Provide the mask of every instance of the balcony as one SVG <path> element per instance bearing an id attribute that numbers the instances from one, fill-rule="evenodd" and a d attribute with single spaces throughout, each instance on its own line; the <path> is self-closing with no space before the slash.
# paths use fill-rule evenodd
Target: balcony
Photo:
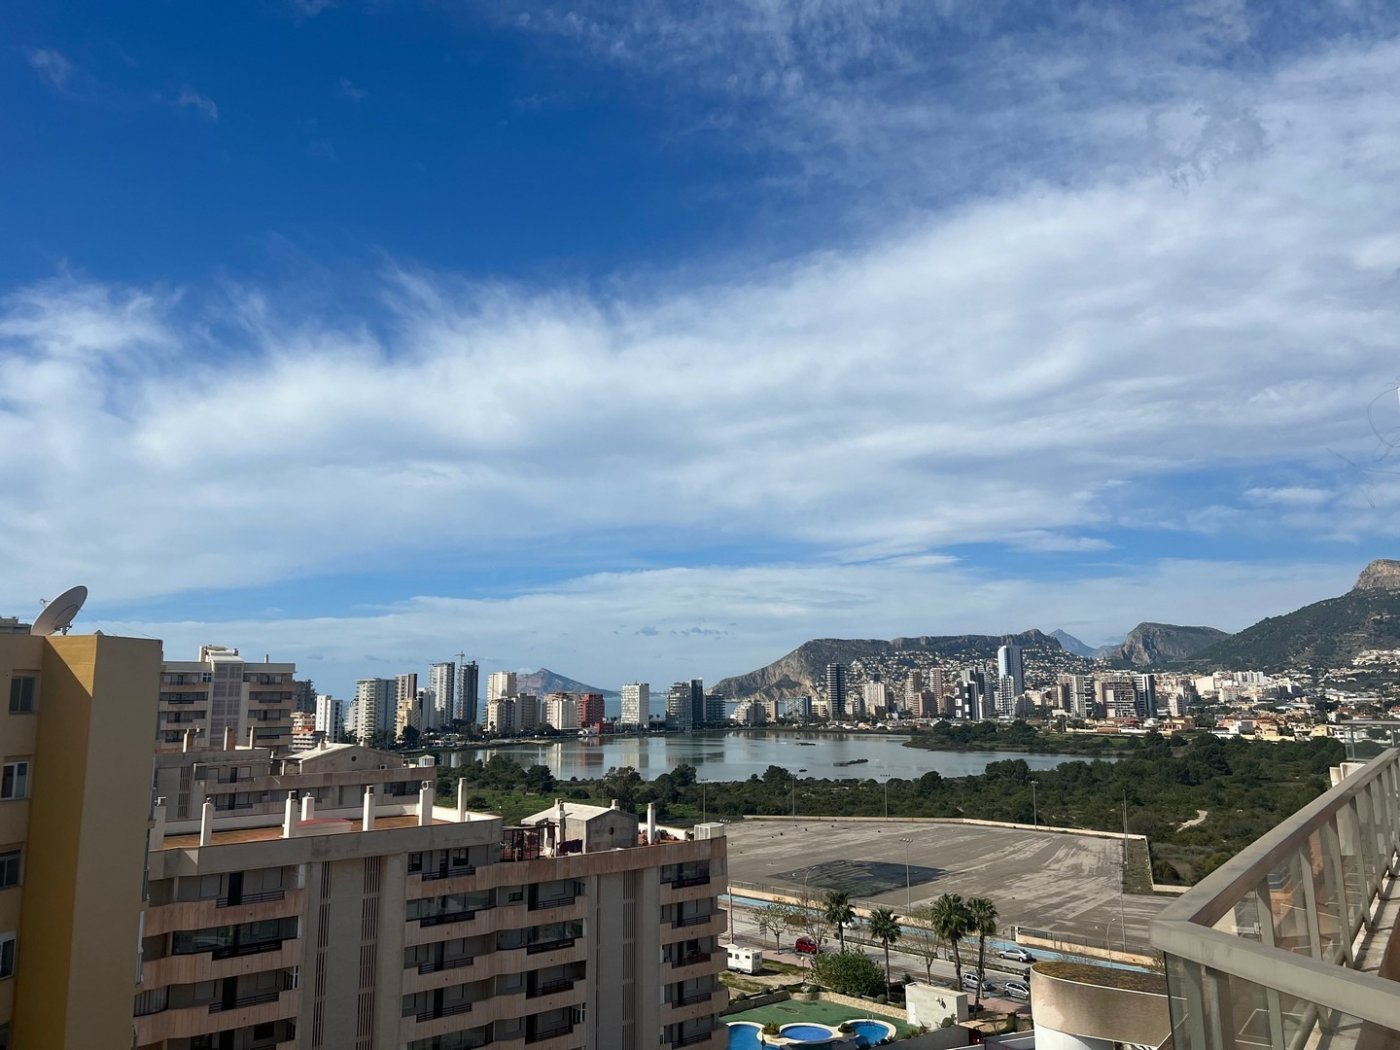
<path id="1" fill-rule="evenodd" d="M 136 1045 L 144 1046 L 216 1033 L 222 1031 L 295 1018 L 299 1008 L 299 994 L 295 989 L 265 994 L 250 995 L 235 1006 L 223 1007 L 217 1003 L 203 1003 L 170 1009 L 134 1018 Z"/>
<path id="2" fill-rule="evenodd" d="M 1400 1034 L 1400 986 L 1390 979 L 1400 974 L 1386 958 L 1400 900 L 1392 900 L 1400 834 L 1400 751 L 1387 750 L 1233 857 L 1160 913 L 1151 928 L 1151 941 L 1165 956 L 1171 1031 L 1176 1050 L 1221 1050 L 1248 1044 L 1328 1050 L 1395 1045 Z"/>
<path id="3" fill-rule="evenodd" d="M 240 899 L 233 902 L 229 896 L 216 898 L 216 908 L 224 908 L 235 906 L 248 905 L 283 900 L 286 892 L 283 888 L 272 890 L 241 894 Z"/>
<path id="4" fill-rule="evenodd" d="M 565 1024 L 538 1031 L 532 1034 L 526 1034 L 525 1045 L 532 1045 L 567 1035 L 573 1032 L 574 1024 Z"/>
<path id="5" fill-rule="evenodd" d="M 450 1017 L 471 1012 L 473 1005 L 469 1000 L 445 1005 L 439 1009 L 416 1013 L 416 1021 L 421 1023 L 446 1017 Z"/>
<path id="6" fill-rule="evenodd" d="M 417 973 L 421 975 L 434 973 L 471 966 L 475 962 L 475 957 L 464 957 L 460 958 L 437 961 L 432 961 L 418 964 Z"/>
<path id="7" fill-rule="evenodd" d="M 677 878 L 669 881 L 669 885 L 677 889 L 699 886 L 709 885 L 711 881 L 711 876 L 707 873 L 705 874 L 688 876 L 681 878 Z"/>
<path id="8" fill-rule="evenodd" d="M 577 937 L 566 937 L 547 941 L 540 941 L 524 945 L 526 955 L 534 955 L 546 952 L 569 948 L 575 944 Z"/>
<path id="9" fill-rule="evenodd" d="M 682 928 L 702 925 L 710 921 L 713 917 L 715 913 L 707 913 L 705 914 L 685 915 L 679 916 L 672 920 L 672 928 Z"/>
<path id="10" fill-rule="evenodd" d="M 537 900 L 530 903 L 527 909 L 531 912 L 569 906 L 573 904 L 578 897 L 574 893 L 550 898 Z"/>
<path id="11" fill-rule="evenodd" d="M 248 1007 L 277 1000 L 281 992 L 274 990 L 265 992 L 250 994 L 239 998 L 230 1003 L 216 1002 L 209 1005 L 208 1012 L 212 1014 Z"/>
<path id="12" fill-rule="evenodd" d="M 676 1048 L 708 1044 L 719 1034 L 724 1033 L 727 1041 L 727 1033 L 725 1029 L 713 1029 L 708 1031 L 696 1032 L 674 1038 L 668 1045 Z"/>
<path id="13" fill-rule="evenodd" d="M 476 871 L 475 866 L 469 865 L 460 867 L 433 871 L 425 871 L 417 873 L 423 882 L 439 880 L 447 878 L 464 877 L 474 875 Z"/>
<path id="14" fill-rule="evenodd" d="M 535 989 L 527 991 L 526 995 L 527 999 L 533 999 L 572 989 L 576 983 L 574 979 L 566 978 L 561 978 L 540 983 Z"/>

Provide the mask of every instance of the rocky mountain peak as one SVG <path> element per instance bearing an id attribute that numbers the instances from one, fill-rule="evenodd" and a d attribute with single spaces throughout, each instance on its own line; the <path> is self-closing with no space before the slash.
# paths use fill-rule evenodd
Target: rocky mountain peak
<path id="1" fill-rule="evenodd" d="M 1377 559 L 1369 563 L 1361 573 L 1352 592 L 1381 591 L 1395 592 L 1400 591 L 1400 560 L 1386 559 Z"/>

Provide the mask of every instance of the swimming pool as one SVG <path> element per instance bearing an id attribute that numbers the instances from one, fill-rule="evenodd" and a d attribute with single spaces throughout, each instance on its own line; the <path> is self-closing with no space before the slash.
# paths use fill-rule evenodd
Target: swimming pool
<path id="1" fill-rule="evenodd" d="M 779 1031 L 780 1036 L 785 1039 L 811 1045 L 817 1045 L 834 1041 L 840 1037 L 838 1033 L 824 1025 L 808 1023 L 795 1023 L 782 1026 Z"/>
<path id="2" fill-rule="evenodd" d="M 733 1022 L 728 1024 L 728 1050 L 762 1050 L 762 1043 L 760 1037 L 760 1026 L 747 1022 Z"/>
<path id="3" fill-rule="evenodd" d="M 871 1019 L 863 1019 L 846 1022 L 850 1029 L 864 1041 L 864 1045 L 871 1047 L 875 1046 L 885 1039 L 895 1034 L 894 1027 L 884 1022 Z"/>

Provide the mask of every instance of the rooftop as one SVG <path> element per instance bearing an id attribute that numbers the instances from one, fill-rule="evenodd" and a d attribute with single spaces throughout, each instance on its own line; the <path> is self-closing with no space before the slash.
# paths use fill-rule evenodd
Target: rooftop
<path id="1" fill-rule="evenodd" d="M 280 824 L 212 831 L 211 845 L 265 841 L 283 838 L 283 828 Z M 418 816 L 412 814 L 399 816 L 376 816 L 372 831 L 419 826 Z M 163 842 L 163 849 L 191 849 L 200 847 L 200 837 L 198 833 L 167 835 Z M 346 820 L 352 832 L 363 831 L 361 820 Z M 444 824 L 453 822 L 434 819 L 432 824 Z"/>

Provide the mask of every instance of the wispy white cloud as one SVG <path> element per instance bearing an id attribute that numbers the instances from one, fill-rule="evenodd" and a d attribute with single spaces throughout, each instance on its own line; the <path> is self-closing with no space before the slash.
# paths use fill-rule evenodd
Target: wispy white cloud
<path id="1" fill-rule="evenodd" d="M 52 87 L 61 92 L 67 90 L 74 71 L 73 63 L 61 53 L 52 49 L 32 49 L 28 55 L 29 66 Z"/>
<path id="2" fill-rule="evenodd" d="M 355 85 L 351 80 L 345 77 L 341 77 L 338 81 L 338 91 L 341 96 L 356 102 L 363 101 L 368 95 L 368 91 Z"/>
<path id="3" fill-rule="evenodd" d="M 182 85 L 172 102 L 176 108 L 187 109 L 193 109 L 210 121 L 218 123 L 219 118 L 219 110 L 217 104 L 209 97 L 199 92 L 189 85 Z"/>

